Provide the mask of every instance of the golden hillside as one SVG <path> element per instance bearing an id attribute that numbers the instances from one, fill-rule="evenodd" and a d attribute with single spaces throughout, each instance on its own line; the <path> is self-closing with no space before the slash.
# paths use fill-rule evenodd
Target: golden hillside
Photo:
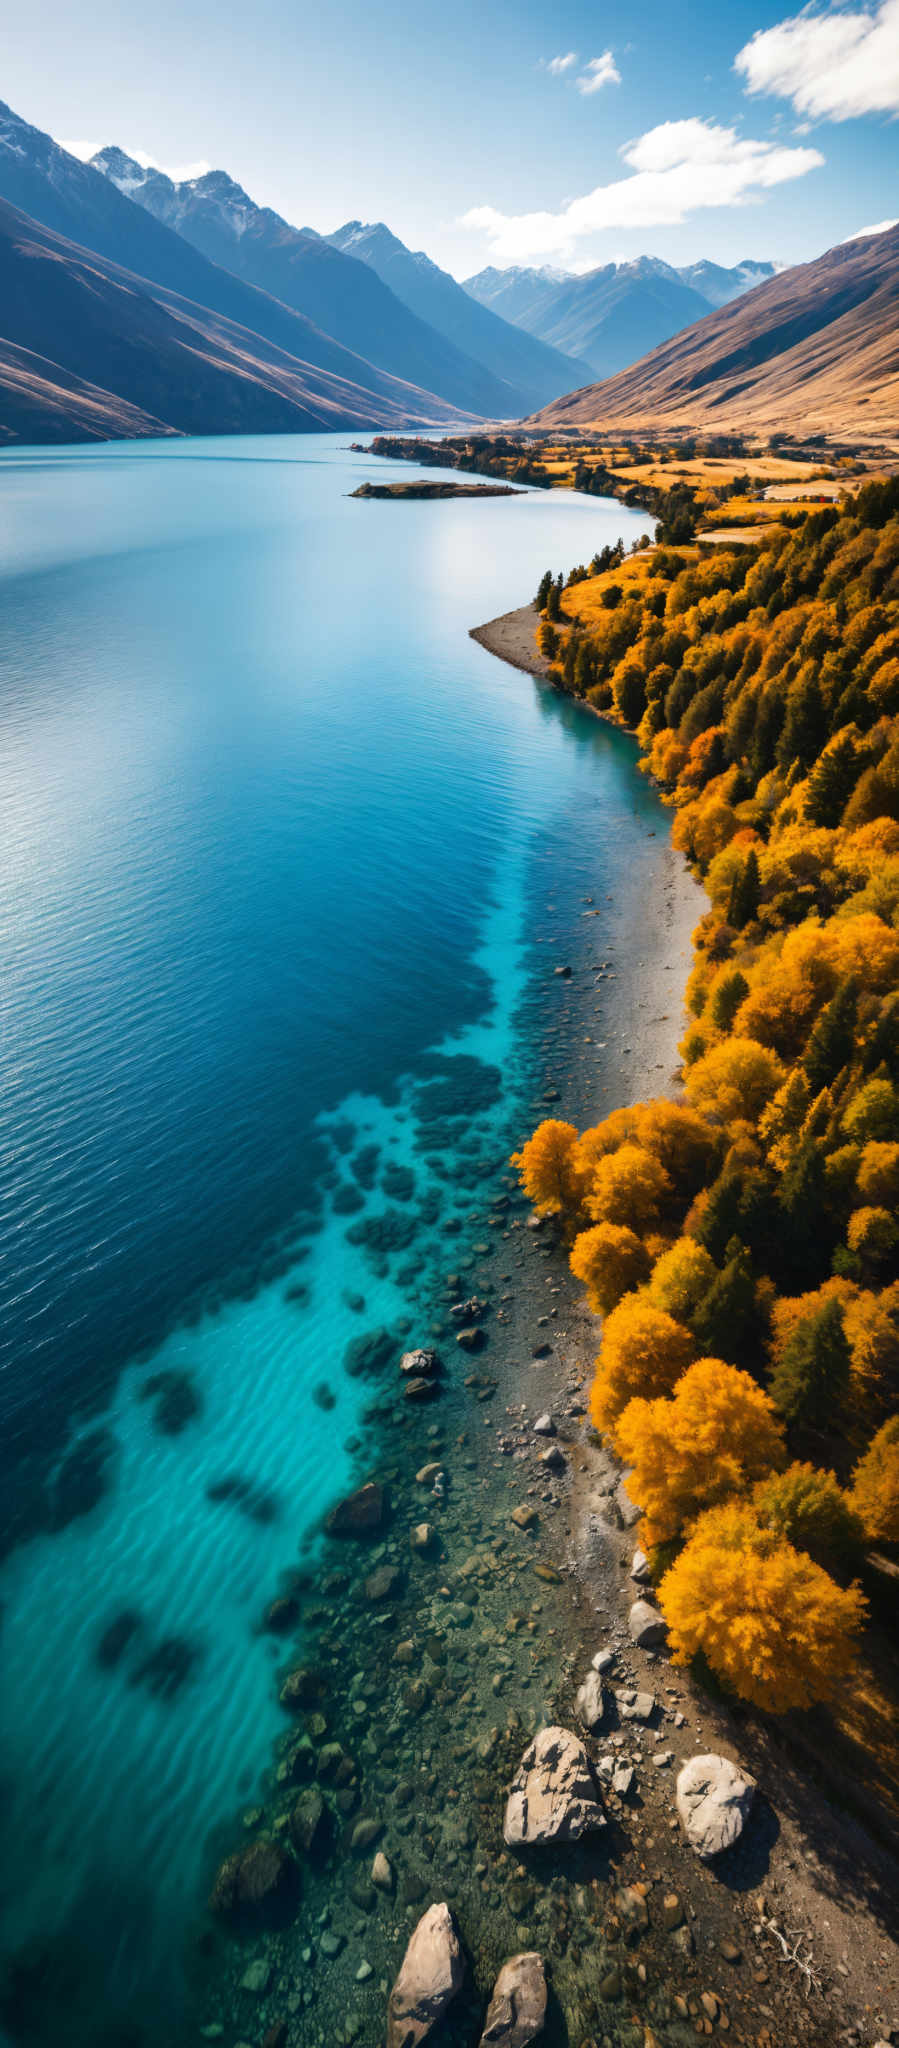
<path id="1" fill-rule="evenodd" d="M 823 434 L 837 439 L 880 440 L 899 447 L 899 227 L 834 248 L 816 261 L 791 269 L 687 329 L 617 376 L 562 397 L 533 417 L 539 427 L 619 426 L 642 431 L 707 429 L 768 434 L 786 431 L 797 437 Z"/>

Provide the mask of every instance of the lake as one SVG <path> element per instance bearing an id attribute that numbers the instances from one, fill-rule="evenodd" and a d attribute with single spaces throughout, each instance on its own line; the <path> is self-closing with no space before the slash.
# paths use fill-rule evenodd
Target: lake
<path id="1" fill-rule="evenodd" d="M 0 753 L 3 1096 L 0 1261 L 2 1472 L 2 2019 L 11 2042 L 174 2042 L 184 2021 L 181 1930 L 202 1915 L 218 1844 L 258 1786 L 284 1722 L 262 1612 L 329 1505 L 356 1474 L 380 1340 L 413 1332 L 425 1274 L 467 1259 L 465 1232 L 479 1178 L 533 1122 L 538 994 L 547 979 L 536 919 L 575 864 L 634 926 L 655 882 L 665 815 L 637 771 L 632 743 L 472 644 L 467 628 L 527 600 L 539 579 L 646 525 L 614 502 L 559 493 L 423 504 L 351 500 L 361 480 L 409 474 L 320 436 L 9 451 L 0 456 Z"/>

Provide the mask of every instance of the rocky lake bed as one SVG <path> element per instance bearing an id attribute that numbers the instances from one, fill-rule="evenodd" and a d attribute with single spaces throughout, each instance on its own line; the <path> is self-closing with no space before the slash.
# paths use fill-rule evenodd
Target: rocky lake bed
<path id="1" fill-rule="evenodd" d="M 598 1339 L 553 1224 L 533 1217 L 503 1154 L 478 1149 L 474 1137 L 467 1169 L 476 1198 L 441 1275 L 423 1276 L 416 1319 L 399 1333 L 367 1332 L 351 1364 L 373 1378 L 354 1492 L 335 1505 L 328 1528 L 261 1612 L 285 1726 L 260 1798 L 235 1818 L 194 1959 L 201 2036 L 238 2048 L 401 2048 L 542 2040 L 556 2048 L 673 2048 L 720 2035 L 754 2048 L 844 2043 L 851 2048 L 899 2038 L 899 1957 L 888 1930 L 892 1865 L 863 1831 L 804 1780 L 775 1736 L 669 1664 L 625 1479 L 588 1422 L 588 1390 Z M 568 925 L 563 959 L 547 959 L 534 1114 L 596 1115 L 593 1033 L 572 1033 L 597 989 L 583 904 L 580 953 Z M 646 965 L 605 944 L 606 999 L 638 1029 Z M 672 1064 L 678 1021 L 675 995 L 640 1043 L 641 1071 Z M 667 944 L 672 954 L 692 904 L 672 855 Z"/>

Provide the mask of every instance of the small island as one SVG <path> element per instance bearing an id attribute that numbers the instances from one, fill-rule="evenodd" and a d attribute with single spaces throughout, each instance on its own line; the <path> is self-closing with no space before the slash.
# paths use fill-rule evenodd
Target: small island
<path id="1" fill-rule="evenodd" d="M 451 481 L 438 481 L 417 479 L 410 482 L 374 483 L 366 482 L 350 494 L 353 498 L 388 499 L 432 499 L 477 498 L 517 495 L 523 494 L 507 484 L 464 484 Z"/>

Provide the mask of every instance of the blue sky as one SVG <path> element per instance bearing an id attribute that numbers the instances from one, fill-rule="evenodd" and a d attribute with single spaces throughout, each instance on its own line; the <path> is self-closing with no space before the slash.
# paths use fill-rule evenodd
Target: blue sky
<path id="1" fill-rule="evenodd" d="M 510 0 L 389 0 L 338 0 L 324 8 L 290 0 L 156 0 L 147 11 L 123 7 L 119 0 L 30 0 L 5 23 L 1 95 L 21 114 L 82 153 L 110 141 L 175 171 L 211 165 L 228 169 L 254 197 L 296 223 L 327 231 L 348 218 L 385 219 L 401 237 L 462 277 L 490 262 L 548 262 L 578 268 L 648 252 L 680 265 L 705 255 L 728 264 L 747 257 L 796 262 L 899 212 L 899 0 L 793 11 L 782 4 L 679 4 L 523 6 Z"/>

